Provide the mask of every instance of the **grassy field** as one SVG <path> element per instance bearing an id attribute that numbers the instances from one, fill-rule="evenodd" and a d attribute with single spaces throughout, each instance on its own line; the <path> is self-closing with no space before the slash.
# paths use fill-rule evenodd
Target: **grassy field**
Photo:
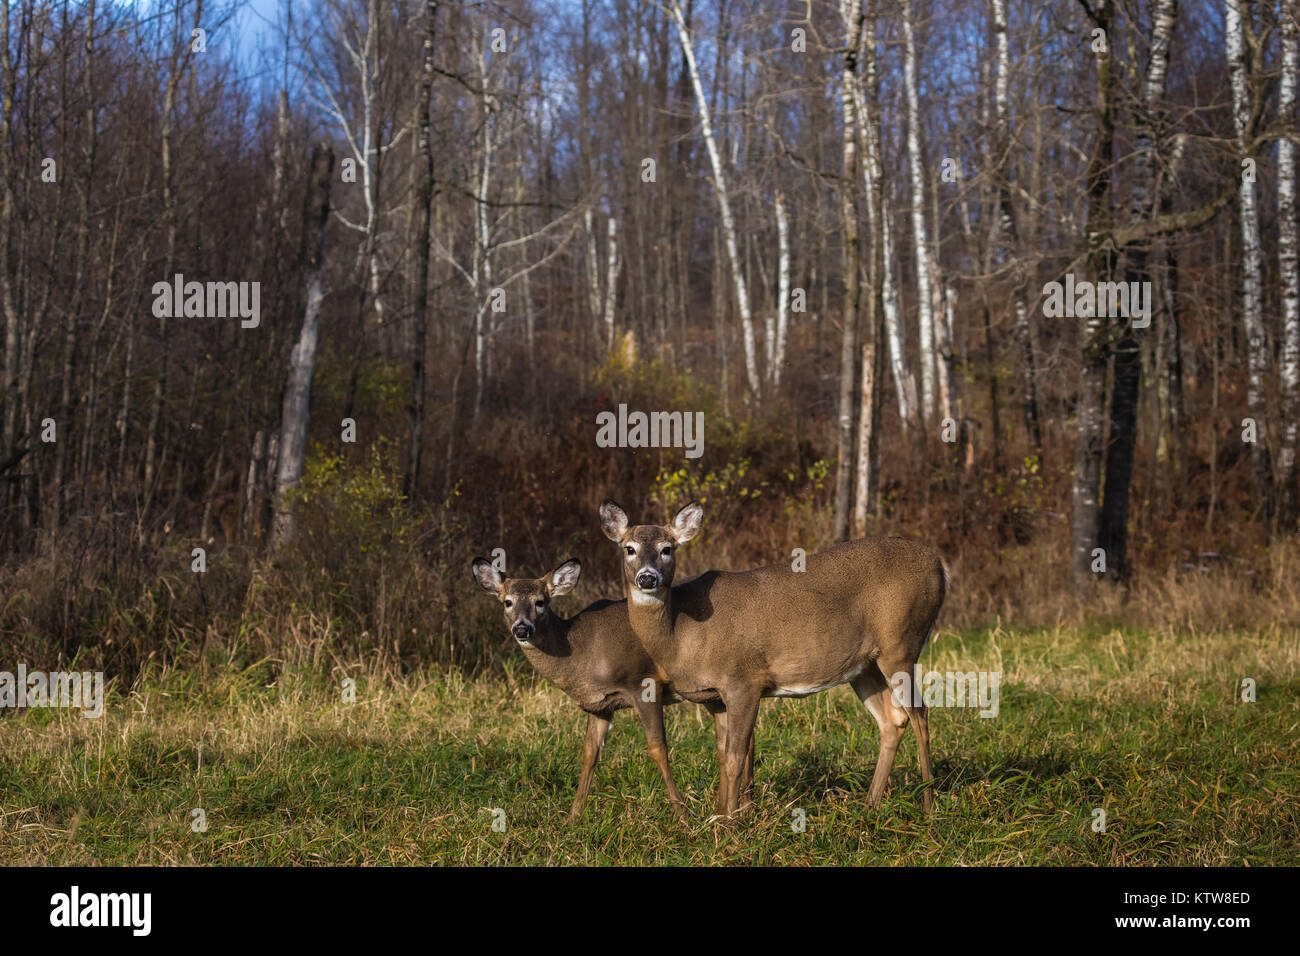
<path id="1" fill-rule="evenodd" d="M 922 662 L 925 669 L 1001 671 L 1000 714 L 987 720 L 972 709 L 933 710 L 931 722 L 941 793 L 932 819 L 920 815 L 916 748 L 910 732 L 900 750 L 883 807 L 871 811 L 865 798 L 879 743 L 875 723 L 846 686 L 805 700 L 765 702 L 758 729 L 756 805 L 730 827 L 708 822 L 716 780 L 711 721 L 689 704 L 671 708 L 668 723 L 674 770 L 691 812 L 689 825 L 676 823 L 631 712 L 618 714 L 583 821 L 569 828 L 562 823 L 576 784 L 584 716 L 559 692 L 535 679 L 523 661 L 503 679 L 462 680 L 458 675 L 420 674 L 399 681 L 357 672 L 357 702 L 344 704 L 339 686 L 305 672 L 285 671 L 268 687 L 265 665 L 240 673 L 212 666 L 205 681 L 180 673 L 163 674 L 127 696 L 111 695 L 106 717 L 90 721 L 71 711 L 33 710 L 0 716 L 0 864 L 487 864 L 869 864 L 1252 865 L 1300 863 L 1300 636 L 1289 631 L 1187 635 L 1066 630 L 941 632 Z M 1241 703 L 1240 681 L 1256 680 L 1258 701 Z M 206 814 L 206 833 L 191 828 L 195 807 Z M 1106 811 L 1105 833 L 1092 829 L 1096 807 Z M 799 808 L 807 819 L 803 833 L 791 826 Z M 497 808 L 504 811 L 504 831 L 491 828 Z"/>

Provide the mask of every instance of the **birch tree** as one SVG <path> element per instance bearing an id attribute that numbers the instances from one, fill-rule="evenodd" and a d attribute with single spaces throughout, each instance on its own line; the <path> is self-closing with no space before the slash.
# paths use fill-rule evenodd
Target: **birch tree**
<path id="1" fill-rule="evenodd" d="M 1019 369 L 1021 384 L 1023 414 L 1031 452 L 1042 458 L 1042 437 L 1038 401 L 1038 377 L 1031 316 L 1026 293 L 1027 273 L 1020 261 L 1019 233 L 1012 201 L 1010 177 L 1004 173 L 998 176 L 998 226 L 1008 248 L 1008 253 L 1016 262 L 1013 289 L 1014 330 L 1020 351 Z M 993 22 L 996 51 L 995 64 L 994 100 L 998 143 L 995 153 L 1003 165 L 1011 163 L 1012 137 L 1008 88 L 1010 69 L 1006 0 L 992 0 Z"/>
<path id="2" fill-rule="evenodd" d="M 617 237 L 618 221 L 612 214 L 607 220 L 607 233 L 606 276 L 603 314 L 606 333 L 606 347 L 608 352 L 613 350 L 615 338 L 615 320 L 617 289 L 622 263 L 620 258 Z"/>
<path id="3" fill-rule="evenodd" d="M 1279 382 L 1281 394 L 1281 437 L 1279 451 L 1279 477 L 1281 492 L 1279 529 L 1283 534 L 1294 533 L 1300 506 L 1300 474 L 1297 463 L 1297 434 L 1300 429 L 1300 241 L 1297 234 L 1296 179 L 1296 145 L 1288 135 L 1279 139 L 1278 172 L 1279 271 L 1282 286 L 1283 330 Z M 1278 106 L 1279 120 L 1285 134 L 1296 135 L 1295 115 L 1297 86 L 1297 35 L 1300 31 L 1294 3 L 1284 2 L 1282 6 L 1282 59 Z"/>
<path id="4" fill-rule="evenodd" d="M 166 232 L 166 252 L 162 276 L 170 278 L 175 261 L 178 228 L 174 177 L 173 148 L 176 96 L 183 73 L 190 68 L 193 49 L 190 39 L 183 31 L 183 4 L 178 3 L 175 9 L 168 62 L 168 72 L 164 90 L 160 145 L 164 228 Z M 159 322 L 160 353 L 158 374 L 155 379 L 146 438 L 144 482 L 146 511 L 154 489 L 156 465 L 159 453 L 158 435 L 168 380 L 169 337 L 167 333 L 167 317 L 160 317 Z M 194 9 L 193 29 L 198 29 L 202 18 L 202 0 L 197 0 Z"/>
<path id="5" fill-rule="evenodd" d="M 1266 381 L 1269 358 L 1263 320 L 1261 295 L 1262 257 L 1251 139 L 1251 116 L 1253 101 L 1250 90 L 1250 66 L 1245 35 L 1253 32 L 1249 19 L 1244 14 L 1241 0 L 1225 0 L 1225 42 L 1232 96 L 1232 110 L 1236 149 L 1242 168 L 1238 189 L 1242 276 L 1241 312 L 1246 339 L 1248 373 L 1247 402 L 1249 416 L 1254 420 L 1256 439 L 1250 446 L 1256 506 L 1262 506 L 1266 528 L 1271 525 L 1274 499 L 1266 413 Z"/>
<path id="6" fill-rule="evenodd" d="M 910 167 L 912 232 L 917 288 L 917 299 L 921 373 L 921 406 L 924 425 L 928 427 L 934 417 L 936 398 L 936 384 L 934 348 L 934 294 L 931 275 L 929 243 L 925 212 L 925 169 L 920 136 L 920 112 L 918 90 L 918 69 L 912 0 L 903 0 L 904 57 L 904 79 L 907 119 L 907 147 Z"/>
<path id="7" fill-rule="evenodd" d="M 841 337 L 837 440 L 838 458 L 834 523 L 835 541 L 846 540 L 849 535 L 853 487 L 855 442 L 854 427 L 856 410 L 854 399 L 858 357 L 857 352 L 858 310 L 860 290 L 860 255 L 858 225 L 858 122 L 856 98 L 857 62 L 863 19 L 860 0 L 840 0 L 840 12 L 845 34 L 842 56 L 841 86 L 843 171 L 839 183 L 842 216 L 844 301 Z"/>
<path id="8" fill-rule="evenodd" d="M 1136 438 L 1138 405 L 1141 374 L 1139 345 L 1130 316 L 1117 318 L 1117 334 L 1113 347 L 1112 390 L 1109 438 L 1105 462 L 1105 481 L 1099 521 L 1098 543 L 1106 552 L 1108 574 L 1122 579 L 1128 574 L 1127 527 Z M 1159 0 L 1154 15 L 1148 65 L 1137 112 L 1134 149 L 1136 156 L 1136 178 L 1131 200 L 1131 222 L 1149 222 L 1155 208 L 1157 184 L 1156 144 L 1163 132 L 1162 109 L 1165 94 L 1172 36 L 1177 10 L 1177 0 Z M 1127 283 L 1150 283 L 1147 245 L 1136 243 L 1127 249 Z"/>
<path id="9" fill-rule="evenodd" d="M 362 179 L 363 223 L 353 222 L 340 215 L 340 221 L 364 237 L 359 252 L 364 277 L 360 308 L 364 307 L 366 288 L 380 322 L 384 316 L 384 304 L 380 295 L 380 275 L 378 233 L 381 212 L 379 199 L 383 157 L 397 142 L 381 143 L 385 108 L 381 86 L 381 66 L 384 28 L 378 0 L 367 0 L 363 29 L 357 17 L 339 6 L 331 5 L 329 13 L 333 29 L 329 35 L 342 46 L 345 60 L 350 66 L 359 104 L 359 116 L 353 117 L 346 105 L 348 83 L 341 74 L 328 78 L 314 57 L 311 61 L 319 87 L 325 98 L 320 104 L 336 122 L 346 139 Z"/>
<path id="10" fill-rule="evenodd" d="M 724 241 L 733 281 L 742 330 L 746 380 L 750 394 L 756 403 L 762 400 L 762 392 L 758 364 L 756 342 L 746 280 L 741 266 L 734 218 L 723 165 L 714 134 L 710 108 L 704 92 L 696 60 L 690 28 L 687 24 L 679 0 L 669 0 L 668 11 L 675 25 L 695 96 L 701 131 L 712 170 L 714 191 L 718 205 Z"/>
<path id="11" fill-rule="evenodd" d="M 420 87 L 416 110 L 417 160 L 413 165 L 413 175 L 417 176 L 416 204 L 412 237 L 415 265 L 412 282 L 411 402 L 409 412 L 409 445 L 404 490 L 408 498 L 413 498 L 418 492 L 422 461 L 426 381 L 425 366 L 427 348 L 429 263 L 432 252 L 430 234 L 435 172 L 431 139 L 430 111 L 435 68 L 434 61 L 438 0 L 425 0 L 425 33 L 423 42 Z"/>
<path id="12" fill-rule="evenodd" d="M 323 298 L 324 236 L 330 210 L 330 190 L 334 161 L 333 149 L 323 141 L 313 149 L 311 160 L 311 179 L 304 212 L 303 254 L 301 262 L 306 290 L 304 314 L 298 339 L 292 350 L 287 384 L 284 393 L 280 431 L 281 443 L 277 480 L 276 509 L 271 546 L 273 550 L 284 546 L 294 535 L 295 526 L 290 495 L 301 479 L 310 412 L 311 394 L 319 332 L 320 312 Z"/>
<path id="13" fill-rule="evenodd" d="M 4 84 L 0 97 L 0 172 L 0 306 L 5 316 L 3 377 L 0 381 L 0 398 L 3 402 L 2 444 L 0 448 L 0 459 L 7 468 L 13 467 L 27 451 L 18 449 L 17 439 L 18 415 L 16 387 L 19 369 L 20 322 L 8 266 L 16 199 L 13 186 L 15 181 L 12 141 L 9 131 L 15 100 L 17 74 L 11 50 L 11 3 L 0 3 L 0 83 Z"/>
<path id="14" fill-rule="evenodd" d="M 1085 320 L 1082 348 L 1083 368 L 1076 409 L 1077 429 L 1071 517 L 1071 557 L 1072 579 L 1077 590 L 1084 590 L 1092 578 L 1098 527 L 1098 515 L 1103 451 L 1103 425 L 1106 374 L 1109 355 L 1106 321 L 1095 307 Z M 1114 267 L 1114 250 L 1106 241 L 1112 225 L 1111 202 L 1115 129 L 1113 111 L 1111 32 L 1114 9 L 1113 0 L 1097 0 L 1088 11 L 1095 34 L 1092 49 L 1096 72 L 1096 88 L 1093 112 L 1097 126 L 1087 170 L 1086 194 L 1087 198 L 1087 280 L 1107 282 Z"/>
<path id="15" fill-rule="evenodd" d="M 778 247 L 778 286 L 774 328 L 772 336 L 776 344 L 768 360 L 768 375 L 774 389 L 779 389 L 785 358 L 788 331 L 791 279 L 791 268 L 788 220 L 783 194 L 778 190 L 774 199 L 774 213 L 777 225 Z"/>
<path id="16" fill-rule="evenodd" d="M 861 342 L 856 486 L 853 521 L 855 531 L 859 536 L 868 534 L 868 517 L 877 514 L 880 466 L 878 451 L 882 408 L 882 378 L 884 370 L 885 333 L 889 268 L 885 238 L 887 234 L 878 151 L 880 118 L 877 102 L 877 78 L 875 48 L 877 20 L 873 2 L 868 14 L 869 29 L 862 30 L 863 76 L 853 87 L 859 137 L 862 143 L 865 205 L 871 243 L 866 330 Z M 898 381 L 899 407 L 905 429 L 910 424 L 908 406 L 900 372 Z"/>

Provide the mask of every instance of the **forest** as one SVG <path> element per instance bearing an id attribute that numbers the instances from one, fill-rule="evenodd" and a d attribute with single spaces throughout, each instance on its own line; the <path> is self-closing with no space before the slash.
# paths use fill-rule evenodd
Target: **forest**
<path id="1" fill-rule="evenodd" d="M 1296 621 L 1300 304 L 1295 167 L 1297 32 L 1294 4 L 1232 0 L 819 0 L 787 5 L 742 0 L 447 2 L 402 0 L 71 2 L 0 3 L 0 306 L 4 323 L 0 435 L 0 632 L 21 657 L 79 662 L 133 680 L 149 667 L 294 660 L 495 670 L 511 648 L 467 573 L 474 555 L 502 554 L 509 570 L 536 576 L 573 553 L 589 568 L 580 592 L 592 598 L 617 592 L 616 566 L 594 515 L 606 495 L 657 522 L 694 497 L 709 509 L 692 569 L 754 567 L 862 534 L 901 534 L 937 545 L 955 571 L 949 626 L 1096 620 L 1196 628 Z M 652 434 L 626 427 L 640 413 Z"/>
<path id="2" fill-rule="evenodd" d="M 1300 778 L 1300 257 L 1296 170 L 1299 19 L 1286 0 L 0 0 L 0 863 L 48 866 L 649 864 L 1252 867 L 1297 863 Z M 1038 916 L 1081 929 L 1110 905 L 1043 880 Z M 899 704 L 884 681 L 893 667 L 939 697 Z"/>

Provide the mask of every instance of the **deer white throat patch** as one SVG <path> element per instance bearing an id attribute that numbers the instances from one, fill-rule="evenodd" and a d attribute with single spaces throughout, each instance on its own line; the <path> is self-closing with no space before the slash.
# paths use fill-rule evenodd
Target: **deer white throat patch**
<path id="1" fill-rule="evenodd" d="M 665 589 L 661 588 L 648 592 L 633 587 L 631 591 L 630 596 L 632 603 L 643 605 L 660 605 L 664 603 L 664 595 Z"/>

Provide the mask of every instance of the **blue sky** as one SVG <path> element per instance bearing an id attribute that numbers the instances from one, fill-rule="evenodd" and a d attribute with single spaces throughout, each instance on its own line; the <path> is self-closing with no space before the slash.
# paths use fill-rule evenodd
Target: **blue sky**
<path id="1" fill-rule="evenodd" d="M 228 30 L 233 32 L 232 38 L 237 47 L 237 56 L 242 66 L 241 73 L 250 75 L 258 66 L 257 56 L 259 43 L 275 35 L 275 23 L 280 0 L 240 0 L 237 11 Z M 297 1 L 302 6 L 302 0 Z"/>

